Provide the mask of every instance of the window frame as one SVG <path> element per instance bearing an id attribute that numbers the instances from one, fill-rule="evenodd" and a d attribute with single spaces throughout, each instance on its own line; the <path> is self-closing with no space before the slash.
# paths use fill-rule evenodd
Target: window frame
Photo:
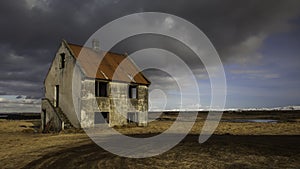
<path id="1" fill-rule="evenodd" d="M 64 69 L 65 68 L 66 58 L 65 53 L 60 53 L 60 69 Z"/>
<path id="2" fill-rule="evenodd" d="M 129 84 L 128 91 L 128 98 L 133 99 L 138 99 L 138 85 L 135 85 Z M 132 95 L 134 94 L 133 90 L 135 90 L 135 97 Z"/>
<path id="3" fill-rule="evenodd" d="M 95 97 L 108 97 L 108 82 L 98 81 L 96 79 L 95 84 Z"/>

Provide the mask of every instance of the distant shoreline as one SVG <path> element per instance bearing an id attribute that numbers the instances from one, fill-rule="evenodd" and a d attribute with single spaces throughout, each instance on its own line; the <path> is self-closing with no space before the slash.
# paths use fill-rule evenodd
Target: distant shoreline
<path id="1" fill-rule="evenodd" d="M 41 113 L 39 112 L 11 112 L 5 113 L 0 112 L 0 119 L 13 120 L 23 120 L 40 119 L 41 117 Z M 231 114 L 250 115 L 258 115 L 267 111 L 270 116 L 273 112 L 275 114 L 282 113 L 287 114 L 292 113 L 292 114 L 296 113 L 300 113 L 300 110 L 235 110 L 237 111 L 231 110 L 225 110 L 227 111 L 223 111 L 223 113 L 226 114 Z M 161 113 L 167 115 L 178 115 L 178 114 L 180 111 L 149 111 L 149 114 L 154 114 Z M 196 111 L 197 113 L 202 114 L 206 114 L 210 111 L 204 110 L 200 111 Z M 192 112 L 196 112 L 194 111 L 181 111 L 186 113 Z M 218 112 L 222 112 L 222 111 L 215 111 Z"/>
<path id="2" fill-rule="evenodd" d="M 0 113 L 0 119 L 13 120 L 23 120 L 40 119 L 41 117 L 41 116 L 40 112 L 12 112 L 10 113 Z"/>

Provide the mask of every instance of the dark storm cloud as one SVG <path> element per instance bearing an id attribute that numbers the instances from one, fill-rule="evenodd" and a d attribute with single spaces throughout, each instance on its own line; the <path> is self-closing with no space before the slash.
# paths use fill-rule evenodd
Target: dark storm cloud
<path id="1" fill-rule="evenodd" d="M 57 0 L 47 1 L 31 0 L 17 1 L 5 0 L 0 2 L 0 19 L 1 23 L 0 32 L 0 73 L 0 94 L 19 94 L 37 97 L 42 97 L 42 82 L 61 39 L 64 38 L 71 43 L 83 44 L 88 37 L 103 25 L 108 22 L 125 15 L 137 12 L 150 11 L 164 12 L 173 14 L 188 20 L 200 28 L 211 40 L 220 54 L 221 58 L 225 61 L 234 59 L 242 62 L 260 58 L 261 57 L 257 51 L 266 37 L 275 32 L 290 29 L 289 21 L 298 15 L 300 1 L 240 1 L 236 0 L 226 1 L 185 1 L 181 0 L 167 1 L 147 1 L 149 0 L 137 1 L 126 0 L 118 1 L 104 0 L 84 1 L 80 0 L 66 1 Z"/>
<path id="2" fill-rule="evenodd" d="M 0 95 L 7 95 L 7 93 L 5 92 L 0 92 Z"/>

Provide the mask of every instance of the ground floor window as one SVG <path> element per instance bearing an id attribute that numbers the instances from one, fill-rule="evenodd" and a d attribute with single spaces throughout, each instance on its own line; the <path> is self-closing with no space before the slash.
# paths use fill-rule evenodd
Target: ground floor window
<path id="1" fill-rule="evenodd" d="M 128 112 L 127 117 L 127 122 L 130 123 L 138 123 L 138 113 L 136 112 Z"/>
<path id="2" fill-rule="evenodd" d="M 109 123 L 109 112 L 95 112 L 94 117 L 94 124 L 102 124 L 106 122 L 107 123 Z"/>

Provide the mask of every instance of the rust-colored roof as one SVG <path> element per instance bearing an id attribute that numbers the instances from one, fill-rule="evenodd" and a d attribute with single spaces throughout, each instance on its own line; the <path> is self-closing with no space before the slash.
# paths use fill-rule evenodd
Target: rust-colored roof
<path id="1" fill-rule="evenodd" d="M 150 85 L 150 81 L 145 77 L 135 65 L 131 59 L 127 58 L 127 56 L 110 52 L 102 52 L 104 51 L 97 52 L 90 48 L 68 43 L 69 48 L 71 49 L 81 68 L 87 77 L 94 78 L 111 81 L 120 81 L 124 82 L 142 84 L 146 85 Z M 101 64 L 97 65 L 101 59 L 102 59 Z M 96 74 L 95 76 L 95 72 L 97 72 Z"/>

